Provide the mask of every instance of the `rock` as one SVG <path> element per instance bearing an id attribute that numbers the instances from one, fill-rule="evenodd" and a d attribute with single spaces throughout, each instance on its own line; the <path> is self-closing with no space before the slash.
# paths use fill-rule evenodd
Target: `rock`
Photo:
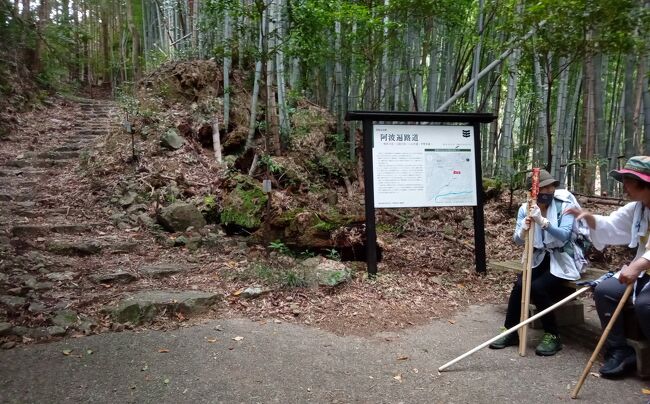
<path id="1" fill-rule="evenodd" d="M 53 287 L 53 283 L 51 282 L 39 282 L 34 285 L 33 289 L 39 291 L 44 291 L 51 290 Z"/>
<path id="2" fill-rule="evenodd" d="M 166 229 L 171 232 L 184 231 L 191 226 L 198 229 L 206 225 L 206 221 L 197 208 L 193 205 L 182 202 L 177 202 L 167 207 L 163 208 L 158 218 L 159 223 Z"/>
<path id="3" fill-rule="evenodd" d="M 141 212 L 146 212 L 148 209 L 147 205 L 143 204 L 134 204 L 136 205 L 131 205 L 127 210 L 128 213 L 138 212 L 143 211 Z"/>
<path id="4" fill-rule="evenodd" d="M 182 235 L 180 236 L 175 238 L 174 241 L 174 246 L 176 247 L 180 246 L 184 246 L 188 244 L 189 243 L 189 239 L 186 236 Z"/>
<path id="5" fill-rule="evenodd" d="M 308 285 L 333 286 L 338 285 L 351 279 L 351 270 L 344 264 L 338 261 L 331 260 L 323 257 L 317 256 L 305 260 L 294 267 L 293 272 L 300 273 L 304 273 L 305 279 Z"/>
<path id="6" fill-rule="evenodd" d="M 123 271 L 116 272 L 107 274 L 95 275 L 91 275 L 90 278 L 93 282 L 98 283 L 120 283 L 124 284 L 132 282 L 137 279 L 133 274 Z"/>
<path id="7" fill-rule="evenodd" d="M 14 341 L 8 341 L 0 345 L 0 349 L 1 348 L 6 350 L 14 348 L 16 346 L 16 342 Z"/>
<path id="8" fill-rule="evenodd" d="M 46 307 L 42 303 L 34 302 L 35 303 L 31 303 L 28 308 L 28 311 L 34 313 L 41 313 L 46 311 Z"/>
<path id="9" fill-rule="evenodd" d="M 0 201 L 4 202 L 11 201 L 13 198 L 13 196 L 7 193 L 1 192 L 0 193 Z"/>
<path id="10" fill-rule="evenodd" d="M 246 298 L 255 298 L 266 292 L 267 291 L 260 287 L 247 287 L 240 295 L 241 297 Z"/>
<path id="11" fill-rule="evenodd" d="M 49 234 L 51 230 L 49 226 L 35 225 L 16 225 L 18 226 L 13 226 L 11 230 L 11 234 L 15 237 L 32 237 L 45 236 Z"/>
<path id="12" fill-rule="evenodd" d="M 172 128 L 164 133 L 161 137 L 160 143 L 162 147 L 169 149 L 174 150 L 180 149 L 185 143 L 185 139 L 181 137 L 176 129 Z"/>
<path id="13" fill-rule="evenodd" d="M 81 321 L 76 328 L 86 334 L 90 333 L 94 329 L 97 327 L 97 323 L 93 319 L 87 318 Z"/>
<path id="14" fill-rule="evenodd" d="M 45 277 L 52 281 L 56 281 L 60 282 L 67 281 L 74 279 L 76 273 L 67 271 L 65 272 L 54 272 L 46 274 Z"/>
<path id="15" fill-rule="evenodd" d="M 0 296 L 0 303 L 1 303 L 15 310 L 20 308 L 25 305 L 26 301 L 27 300 L 23 297 L 18 296 L 2 295 L 4 296 Z"/>
<path id="16" fill-rule="evenodd" d="M 175 274 L 186 270 L 173 264 L 158 264 L 156 265 L 151 265 L 140 268 L 139 271 L 142 275 L 150 277 L 157 278 L 163 277 Z"/>
<path id="17" fill-rule="evenodd" d="M 60 326 L 50 326 L 46 328 L 46 331 L 49 336 L 64 336 L 66 333 L 66 329 Z"/>
<path id="18" fill-rule="evenodd" d="M 11 333 L 12 326 L 10 323 L 6 322 L 0 322 L 0 336 L 4 336 L 12 334 Z"/>
<path id="19" fill-rule="evenodd" d="M 46 328 L 33 328 L 21 326 L 16 326 L 12 328 L 12 334 L 22 337 L 27 337 L 36 339 L 41 338 L 47 337 L 48 335 Z"/>
<path id="20" fill-rule="evenodd" d="M 155 221 L 145 212 L 146 213 L 142 213 L 137 216 L 138 222 L 142 223 L 145 227 L 150 228 L 156 225 Z"/>
<path id="21" fill-rule="evenodd" d="M 61 310 L 56 312 L 54 317 L 52 318 L 52 322 L 55 326 L 59 326 L 65 328 L 74 327 L 79 321 L 77 312 L 70 310 Z"/>
<path id="22" fill-rule="evenodd" d="M 17 296 L 21 296 L 23 297 L 27 295 L 31 289 L 30 287 L 23 286 L 21 287 L 17 287 L 8 289 L 7 292 L 10 295 Z"/>
<path id="23" fill-rule="evenodd" d="M 194 291 L 148 291 L 138 293 L 127 298 L 120 302 L 116 308 L 110 311 L 114 320 L 123 323 L 129 322 L 133 324 L 138 324 L 152 321 L 157 314 L 164 313 L 171 315 L 177 313 L 181 313 L 186 316 L 204 311 L 208 309 L 217 302 L 220 297 L 217 293 Z"/>
<path id="24" fill-rule="evenodd" d="M 113 214 L 109 217 L 112 223 L 117 226 L 118 225 L 125 220 L 127 216 L 125 213 L 121 212 Z"/>
<path id="25" fill-rule="evenodd" d="M 94 241 L 80 242 L 53 241 L 46 244 L 47 251 L 59 255 L 71 255 L 86 256 L 96 254 L 100 252 L 102 248 L 100 242 Z"/>
<path id="26" fill-rule="evenodd" d="M 119 203 L 122 207 L 127 207 L 133 204 L 135 201 L 138 195 L 137 193 L 132 191 L 128 191 L 127 193 L 120 198 Z"/>

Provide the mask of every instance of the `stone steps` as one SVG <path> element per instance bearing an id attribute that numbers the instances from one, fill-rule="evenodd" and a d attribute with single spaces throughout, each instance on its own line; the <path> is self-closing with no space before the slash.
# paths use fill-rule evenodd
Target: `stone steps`
<path id="1" fill-rule="evenodd" d="M 68 223 L 59 223 L 57 224 L 40 224 L 18 225 L 12 227 L 10 231 L 14 237 L 29 238 L 46 236 L 52 233 L 67 234 L 79 234 L 88 232 L 102 225 L 102 223 L 84 223 L 80 224 Z"/>

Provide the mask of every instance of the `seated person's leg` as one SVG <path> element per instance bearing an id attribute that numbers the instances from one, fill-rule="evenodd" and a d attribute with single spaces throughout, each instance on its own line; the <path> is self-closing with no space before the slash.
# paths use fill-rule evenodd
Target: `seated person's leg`
<path id="1" fill-rule="evenodd" d="M 599 370 L 602 376 L 609 377 L 617 376 L 622 374 L 636 363 L 636 357 L 633 349 L 627 345 L 624 330 L 623 319 L 620 315 L 612 326 L 606 342 L 605 362 Z M 627 286 L 620 283 L 617 278 L 609 278 L 599 284 L 594 291 L 594 298 L 597 310 L 603 329 L 606 327 L 620 300 Z"/>

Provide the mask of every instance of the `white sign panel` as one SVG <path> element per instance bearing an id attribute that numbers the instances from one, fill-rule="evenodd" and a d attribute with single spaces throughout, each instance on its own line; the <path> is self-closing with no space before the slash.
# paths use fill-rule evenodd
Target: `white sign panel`
<path id="1" fill-rule="evenodd" d="M 472 126 L 397 125 L 375 125 L 373 133 L 373 171 L 375 208 L 454 206 L 477 206 L 475 161 L 474 156 L 474 130 Z"/>

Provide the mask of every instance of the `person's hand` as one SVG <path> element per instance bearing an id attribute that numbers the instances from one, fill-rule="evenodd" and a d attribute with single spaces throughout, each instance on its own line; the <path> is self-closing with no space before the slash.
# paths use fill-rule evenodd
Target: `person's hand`
<path id="1" fill-rule="evenodd" d="M 530 218 L 532 218 L 535 222 L 536 223 L 544 229 L 546 229 L 548 225 L 549 221 L 545 218 L 542 216 L 540 208 L 537 206 L 535 206 L 531 208 L 530 214 Z"/>
<path id="2" fill-rule="evenodd" d="M 563 213 L 570 214 L 574 216 L 576 221 L 579 220 L 584 219 L 588 226 L 592 229 L 596 229 L 596 224 L 595 220 L 594 215 L 587 211 L 575 207 L 571 207 L 566 209 Z"/>
<path id="3" fill-rule="evenodd" d="M 630 284 L 636 281 L 640 274 L 643 270 L 643 268 L 633 263 L 629 266 L 624 266 L 619 274 L 618 280 L 622 284 Z"/>

